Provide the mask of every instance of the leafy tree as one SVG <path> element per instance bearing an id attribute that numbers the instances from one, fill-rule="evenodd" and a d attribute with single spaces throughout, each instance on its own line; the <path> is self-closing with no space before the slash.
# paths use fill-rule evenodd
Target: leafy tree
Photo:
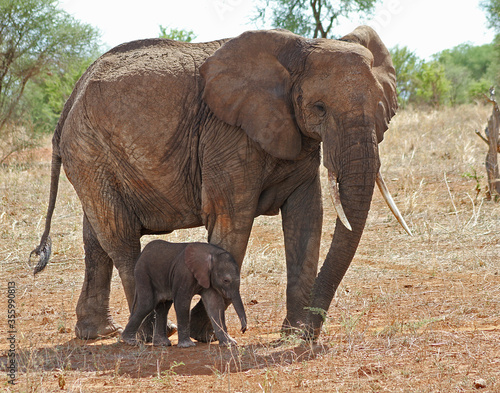
<path id="1" fill-rule="evenodd" d="M 73 18 L 65 12 L 57 8 L 58 0 L 0 0 L 0 135 L 5 126 L 12 121 L 29 81 L 46 76 L 54 71 L 61 72 L 67 69 L 68 64 L 95 55 L 98 48 L 97 42 L 99 35 L 98 31 L 89 25 L 83 24 Z"/>
<path id="2" fill-rule="evenodd" d="M 497 34 L 494 40 L 494 47 L 495 63 L 500 65 L 500 0 L 482 0 L 480 4 L 485 11 L 488 21 L 489 27 L 495 30 Z M 497 85 L 500 84 L 500 70 L 497 68 L 495 71 L 495 77 Z"/>
<path id="3" fill-rule="evenodd" d="M 424 62 L 406 47 L 395 47 L 390 50 L 392 58 L 396 71 L 399 102 L 402 107 L 408 104 L 423 104 L 436 106 L 444 104 L 456 105 L 470 102 L 482 96 L 494 83 L 499 67 L 493 50 L 494 44 L 475 46 L 468 44 L 462 44 L 453 48 L 445 50 L 435 55 L 430 61 Z"/>
<path id="4" fill-rule="evenodd" d="M 408 47 L 402 47 L 396 46 L 390 50 L 393 63 L 396 71 L 397 81 L 397 88 L 399 104 L 403 107 L 415 97 L 417 85 L 417 76 L 420 70 L 422 62 L 414 52 L 410 51 Z"/>
<path id="5" fill-rule="evenodd" d="M 468 70 L 473 79 L 478 80 L 485 76 L 488 72 L 490 67 L 495 60 L 493 55 L 494 45 L 492 44 L 487 44 L 479 46 L 475 46 L 469 43 L 465 43 L 443 51 L 435 56 L 436 60 L 445 65 L 453 64 L 455 65 L 462 66 Z"/>
<path id="6" fill-rule="evenodd" d="M 168 27 L 164 27 L 160 24 L 160 31 L 159 38 L 165 38 L 179 41 L 190 42 L 198 37 L 192 30 L 187 31 L 183 29 L 171 28 L 167 31 Z"/>
<path id="7" fill-rule="evenodd" d="M 445 74 L 450 83 L 450 92 L 449 90 L 451 104 L 459 104 L 469 102 L 477 98 L 488 91 L 489 87 L 495 84 L 495 80 L 499 70 L 494 49 L 494 44 L 489 44 L 478 46 L 474 46 L 470 44 L 462 44 L 453 48 L 445 50 L 434 56 L 437 61 L 445 67 Z M 478 92 L 484 87 L 483 93 Z"/>
<path id="8" fill-rule="evenodd" d="M 483 99 L 485 95 L 493 85 L 490 80 L 484 78 L 480 79 L 481 80 L 471 82 L 468 87 L 468 95 L 469 99 L 477 100 L 479 99 Z"/>
<path id="9" fill-rule="evenodd" d="M 486 14 L 490 28 L 492 28 L 498 32 L 496 33 L 500 33 L 500 0 L 484 0 L 480 3 L 482 8 L 486 11 Z"/>
<path id="10" fill-rule="evenodd" d="M 353 13 L 359 13 L 370 14 L 373 10 L 377 0 L 342 0 L 333 2 L 328 0 L 265 0 L 263 6 L 257 6 L 257 15 L 253 21 L 261 21 L 265 22 L 269 17 L 268 12 L 271 13 L 270 17 L 272 26 L 278 28 L 284 28 L 302 36 L 316 38 L 330 38 L 332 35 L 332 27 L 338 23 L 338 17 L 347 17 Z"/>
<path id="11" fill-rule="evenodd" d="M 401 47 L 396 46 L 390 50 L 391 55 L 396 72 L 398 99 L 401 106 L 403 107 L 409 104 L 439 106 L 449 101 L 450 82 L 445 75 L 445 69 L 443 65 L 437 61 L 424 62 L 417 57 L 415 53 L 410 51 L 407 47 Z"/>
<path id="12" fill-rule="evenodd" d="M 465 66 L 453 63 L 444 63 L 440 62 L 444 67 L 445 75 L 450 83 L 450 88 L 448 93 L 450 104 L 455 105 L 470 102 L 469 89 L 474 80 L 471 75 L 471 71 Z"/>
<path id="13" fill-rule="evenodd" d="M 417 76 L 417 84 L 416 95 L 417 103 L 426 103 L 432 105 L 430 106 L 438 107 L 446 102 L 447 95 L 450 89 L 450 83 L 445 74 L 445 69 L 443 65 L 436 61 L 430 61 L 422 64 L 421 68 Z"/>
<path id="14" fill-rule="evenodd" d="M 98 55 L 97 53 L 93 56 L 78 60 L 60 67 L 52 67 L 44 74 L 38 76 L 30 83 L 26 87 L 23 98 L 20 103 L 19 114 L 24 113 L 25 118 L 28 118 L 38 132 L 44 133 L 53 131 L 62 111 L 64 105 L 74 88 L 77 81 Z"/>

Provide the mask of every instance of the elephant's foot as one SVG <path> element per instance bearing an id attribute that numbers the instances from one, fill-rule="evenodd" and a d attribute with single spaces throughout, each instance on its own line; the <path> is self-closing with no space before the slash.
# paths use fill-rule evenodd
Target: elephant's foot
<path id="1" fill-rule="evenodd" d="M 102 338 L 112 337 L 120 334 L 123 330 L 121 326 L 114 323 L 111 317 L 107 317 L 106 320 L 101 323 L 89 320 L 78 320 L 75 329 L 76 337 L 80 339 L 87 340 Z"/>
<path id="2" fill-rule="evenodd" d="M 317 340 L 320 334 L 323 322 L 322 321 L 321 316 L 315 315 L 310 316 L 312 317 L 307 318 L 308 322 L 306 323 L 300 322 L 290 323 L 290 319 L 286 318 L 283 322 L 282 326 L 281 331 L 285 336 L 297 336 L 301 339 L 309 342 L 313 342 Z"/>
<path id="3" fill-rule="evenodd" d="M 305 340 L 311 342 L 316 342 L 318 339 L 322 330 L 322 327 L 324 323 L 324 316 L 317 314 L 312 314 L 308 317 L 307 322 L 302 329 L 303 332 L 302 337 Z"/>
<path id="4" fill-rule="evenodd" d="M 138 340 L 135 337 L 135 335 L 131 336 L 132 335 L 122 334 L 121 337 L 121 341 L 129 345 L 133 346 L 137 346 L 140 344 Z"/>
<path id="5" fill-rule="evenodd" d="M 281 328 L 281 332 L 284 336 L 288 338 L 292 336 L 296 336 L 304 339 L 307 335 L 309 330 L 307 324 L 305 324 L 301 321 L 289 322 L 294 319 L 285 318 Z"/>
<path id="6" fill-rule="evenodd" d="M 180 348 L 185 348 L 192 347 L 196 345 L 191 339 L 187 338 L 188 339 L 180 340 L 179 341 L 177 346 Z"/>
<path id="7" fill-rule="evenodd" d="M 321 328 L 314 328 L 311 326 L 309 326 L 303 330 L 301 338 L 306 341 L 315 343 L 318 339 L 321 331 Z"/>
<path id="8" fill-rule="evenodd" d="M 152 342 L 153 346 L 170 346 L 172 345 L 170 341 L 167 337 L 155 335 L 153 338 Z"/>

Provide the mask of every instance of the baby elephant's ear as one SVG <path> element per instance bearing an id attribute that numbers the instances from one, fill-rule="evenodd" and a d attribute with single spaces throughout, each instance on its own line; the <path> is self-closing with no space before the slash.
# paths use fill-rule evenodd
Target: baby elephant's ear
<path id="1" fill-rule="evenodd" d="M 187 266 L 194 276 L 200 285 L 205 288 L 210 288 L 210 273 L 212 266 L 212 256 L 207 245 L 200 243 L 194 243 L 188 245 L 185 250 L 185 262 Z"/>

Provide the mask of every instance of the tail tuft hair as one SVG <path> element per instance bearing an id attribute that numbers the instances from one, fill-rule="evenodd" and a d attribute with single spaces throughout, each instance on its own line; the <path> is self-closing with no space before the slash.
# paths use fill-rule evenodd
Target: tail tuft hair
<path id="1" fill-rule="evenodd" d="M 31 263 L 32 256 L 39 257 L 37 265 L 35 266 L 33 274 L 35 275 L 43 270 L 46 266 L 50 258 L 51 253 L 52 243 L 50 236 L 48 236 L 46 240 L 41 242 L 39 246 L 30 253 L 29 262 L 30 267 Z"/>

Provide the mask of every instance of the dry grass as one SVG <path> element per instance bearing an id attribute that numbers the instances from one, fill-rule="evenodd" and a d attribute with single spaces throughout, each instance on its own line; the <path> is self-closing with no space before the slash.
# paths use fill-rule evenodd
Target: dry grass
<path id="1" fill-rule="evenodd" d="M 490 107 L 469 106 L 430 112 L 400 111 L 380 147 L 385 178 L 414 234 L 410 239 L 397 224 L 377 192 L 360 247 L 329 311 L 323 335 L 316 345 L 307 345 L 292 337 L 285 344 L 275 345 L 277 330 L 284 316 L 285 280 L 284 252 L 279 217 L 261 217 L 256 220 L 242 274 L 242 296 L 246 303 L 250 329 L 243 337 L 236 331 L 240 323 L 231 308 L 227 326 L 242 346 L 231 351 L 212 345 L 199 344 L 193 349 L 139 347 L 131 348 L 112 339 L 90 342 L 74 339 L 75 307 L 83 279 L 83 251 L 81 235 L 81 206 L 69 183 L 62 180 L 52 230 L 54 252 L 51 263 L 43 273 L 33 279 L 26 257 L 40 239 L 48 195 L 50 150 L 46 148 L 12 156 L 0 169 L 1 188 L 0 231 L 0 285 L 1 311 L 6 309 L 7 282 L 16 281 L 18 386 L 8 386 L 5 371 L 0 376 L 0 385 L 4 391 L 42 392 L 57 391 L 110 391 L 132 392 L 171 387 L 182 392 L 226 391 L 239 392 L 337 391 L 342 392 L 447 392 L 500 392 L 500 205 L 484 200 L 486 184 L 484 162 L 487 146 L 474 135 L 474 130 L 483 128 L 491 111 Z M 126 324 L 128 311 L 119 279 L 115 274 L 112 284 L 112 314 L 119 323 Z M 325 256 L 334 228 L 334 213 L 326 196 L 324 231 L 321 255 Z M 166 237 L 174 241 L 204 240 L 204 228 L 188 231 L 179 231 Z M 0 362 L 5 363 L 8 345 L 6 317 L 0 317 Z"/>

